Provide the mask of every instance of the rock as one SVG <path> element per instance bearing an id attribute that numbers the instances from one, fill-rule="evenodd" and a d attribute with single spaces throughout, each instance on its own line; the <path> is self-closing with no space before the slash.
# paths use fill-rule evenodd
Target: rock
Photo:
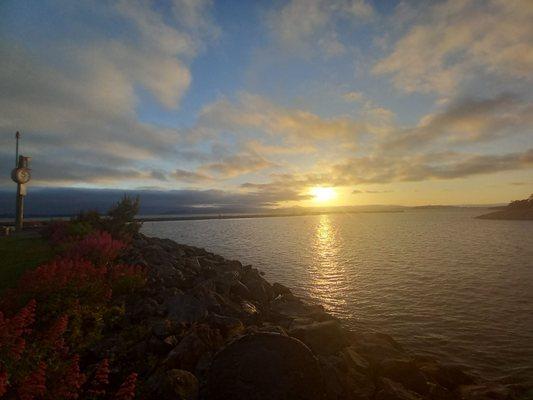
<path id="1" fill-rule="evenodd" d="M 267 324 L 263 326 L 262 326 L 257 329 L 258 332 L 267 332 L 279 334 L 284 336 L 288 336 L 287 332 L 283 329 L 283 327 L 276 325 Z"/>
<path id="2" fill-rule="evenodd" d="M 180 326 L 173 321 L 166 319 L 159 319 L 154 321 L 150 323 L 152 333 L 156 336 L 160 338 L 164 338 L 169 336 L 175 333 L 179 330 Z"/>
<path id="3" fill-rule="evenodd" d="M 311 318 L 311 316 L 317 313 L 324 313 L 324 308 L 320 305 L 308 304 L 301 300 L 297 298 L 287 298 L 283 297 L 277 299 L 272 302 L 270 307 L 272 311 L 282 315 L 292 317 L 290 318 L 304 317 Z"/>
<path id="4" fill-rule="evenodd" d="M 231 399 L 236 400 L 273 400 L 288 400 L 297 399 L 302 400 L 323 399 L 325 395 L 325 388 L 317 361 L 309 349 L 301 342 L 296 339 L 276 334 L 260 333 L 247 335 L 235 341 L 226 347 L 216 355 L 207 375 L 206 399 L 211 400 Z"/>
<path id="5" fill-rule="evenodd" d="M 255 305 L 247 301 L 244 300 L 240 302 L 240 304 L 241 308 L 244 313 L 250 316 L 254 316 L 259 314 L 259 312 L 255 306 Z"/>
<path id="6" fill-rule="evenodd" d="M 237 282 L 234 282 L 230 289 L 230 294 L 235 297 L 239 299 L 247 300 L 251 300 L 252 299 L 252 295 L 250 291 L 246 285 L 239 281 L 235 281 Z"/>
<path id="7" fill-rule="evenodd" d="M 349 343 L 339 322 L 337 321 L 326 321 L 305 325 L 299 326 L 289 331 L 290 335 L 299 339 L 311 348 L 315 354 L 331 354 L 335 353 L 348 345 Z"/>
<path id="8" fill-rule="evenodd" d="M 161 355 L 165 355 L 171 350 L 173 346 L 155 336 L 151 336 L 148 340 L 147 345 L 147 350 L 152 353 L 155 354 Z"/>
<path id="9" fill-rule="evenodd" d="M 166 374 L 163 385 L 164 386 L 165 398 L 180 400 L 193 400 L 198 398 L 199 388 L 199 384 L 197 378 L 191 373 L 187 371 L 179 369 L 170 369 Z"/>
<path id="10" fill-rule="evenodd" d="M 207 309 L 205 305 L 193 296 L 188 294 L 178 294 L 169 298 L 165 301 L 165 305 L 168 311 L 168 318 L 178 322 L 186 322 L 191 323 L 200 321 L 207 316 Z"/>
<path id="11" fill-rule="evenodd" d="M 420 395 L 405 388 L 402 384 L 398 383 L 386 378 L 382 378 L 380 381 L 380 388 L 373 399 L 378 400 L 420 400 L 424 399 Z"/>
<path id="12" fill-rule="evenodd" d="M 428 382 L 429 388 L 429 393 L 428 397 L 432 400 L 456 400 L 457 397 L 455 393 L 439 385 L 434 383 Z"/>
<path id="13" fill-rule="evenodd" d="M 357 371 L 366 373 L 369 368 L 369 364 L 367 360 L 363 358 L 360 354 L 358 354 L 354 347 L 350 346 L 342 349 L 341 354 L 350 369 L 351 368 L 357 370 Z"/>
<path id="14" fill-rule="evenodd" d="M 205 353 L 212 353 L 222 346 L 223 341 L 218 330 L 212 329 L 206 324 L 196 326 L 186 334 L 176 347 L 169 352 L 165 360 L 163 361 L 164 365 L 170 368 L 176 368 L 183 369 L 194 372 L 199 362 Z"/>
<path id="15" fill-rule="evenodd" d="M 268 303 L 273 297 L 273 292 L 271 287 L 269 283 L 263 278 L 258 274 L 256 270 L 252 269 L 253 270 L 247 272 L 242 276 L 241 281 L 248 289 L 250 293 L 252 299 L 264 304 Z"/>
<path id="16" fill-rule="evenodd" d="M 329 355 L 327 356 L 319 356 L 319 361 L 328 393 L 328 399 L 344 399 L 349 400 L 364 399 L 368 399 L 372 398 L 375 391 L 375 387 L 373 382 L 373 378 L 369 374 L 361 373 L 351 368 L 343 357 L 339 355 Z"/>
<path id="17" fill-rule="evenodd" d="M 488 383 L 487 384 L 469 385 L 461 386 L 459 391 L 462 399 L 469 400 L 513 400 L 517 398 L 514 394 L 513 389 L 503 385 Z"/>
<path id="18" fill-rule="evenodd" d="M 380 361 L 389 358 L 402 358 L 406 356 L 405 350 L 390 336 L 382 333 L 371 332 L 369 333 L 360 333 L 356 334 L 352 333 L 350 340 L 356 351 L 368 360 L 373 364 L 379 364 Z"/>
<path id="19" fill-rule="evenodd" d="M 469 385 L 475 382 L 474 378 L 463 371 L 463 370 L 456 366 L 450 365 L 442 365 L 435 362 L 427 363 L 419 366 L 420 370 L 430 379 L 448 390 L 453 390 L 462 385 Z"/>
<path id="20" fill-rule="evenodd" d="M 140 321 L 150 317 L 158 316 L 162 316 L 164 314 L 164 310 L 162 306 L 157 303 L 157 301 L 149 297 L 145 297 L 135 302 L 133 306 L 128 309 L 128 314 L 132 319 Z"/>
<path id="21" fill-rule="evenodd" d="M 292 291 L 287 287 L 277 282 L 272 285 L 272 289 L 274 296 L 274 297 L 281 296 L 290 296 L 292 295 Z"/>
<path id="22" fill-rule="evenodd" d="M 244 333 L 244 325 L 239 319 L 231 317 L 211 313 L 208 318 L 207 321 L 210 325 L 219 329 L 224 337 L 232 337 Z"/>
<path id="23" fill-rule="evenodd" d="M 397 382 L 401 383 L 404 387 L 420 394 L 426 394 L 430 391 L 425 377 L 415 364 L 415 363 L 409 360 L 399 359 L 385 359 L 379 363 L 377 370 L 378 374 Z"/>

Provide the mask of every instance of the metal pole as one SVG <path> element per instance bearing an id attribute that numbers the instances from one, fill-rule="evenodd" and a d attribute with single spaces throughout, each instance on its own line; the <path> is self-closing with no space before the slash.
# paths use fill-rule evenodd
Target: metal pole
<path id="1" fill-rule="evenodd" d="M 16 210 L 15 223 L 15 227 L 16 231 L 22 231 L 23 225 L 23 196 L 21 193 L 21 184 L 17 182 Z M 18 168 L 23 167 L 22 157 L 19 157 L 19 144 L 20 134 L 17 130 L 16 135 L 16 163 L 15 167 Z"/>
<path id="2" fill-rule="evenodd" d="M 24 197 L 21 193 L 21 185 L 19 182 L 17 185 L 17 189 L 16 210 L 16 216 L 15 227 L 16 231 L 22 231 L 23 227 L 23 201 Z"/>
<path id="3" fill-rule="evenodd" d="M 19 159 L 18 160 L 19 152 L 19 143 L 20 135 L 19 131 L 17 131 L 15 137 L 16 135 L 16 158 L 15 167 L 18 167 Z"/>

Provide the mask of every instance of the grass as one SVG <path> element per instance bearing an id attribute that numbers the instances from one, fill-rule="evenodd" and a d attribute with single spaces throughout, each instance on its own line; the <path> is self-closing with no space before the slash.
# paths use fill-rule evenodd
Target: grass
<path id="1" fill-rule="evenodd" d="M 11 237 L 0 237 L 0 293 L 4 291 L 6 288 L 13 287 L 22 274 L 28 269 L 32 269 L 52 258 L 53 252 L 49 244 L 41 238 L 9 236 Z"/>

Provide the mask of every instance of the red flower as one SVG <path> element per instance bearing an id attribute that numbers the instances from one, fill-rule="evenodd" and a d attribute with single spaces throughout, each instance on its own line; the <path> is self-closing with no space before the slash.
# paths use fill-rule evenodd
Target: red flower
<path id="1" fill-rule="evenodd" d="M 26 306 L 19 311 L 16 315 L 9 319 L 4 317 L 4 313 L 0 312 L 0 355 L 14 359 L 15 361 L 19 359 L 26 346 L 26 341 L 22 336 L 31 332 L 30 326 L 34 323 L 36 303 L 35 300 L 31 300 Z"/>
<path id="2" fill-rule="evenodd" d="M 87 259 L 98 265 L 105 265 L 117 258 L 120 253 L 126 246 L 122 241 L 116 240 L 106 231 L 92 233 L 78 242 L 74 244 L 67 254 L 68 257 L 76 259 Z"/>
<path id="3" fill-rule="evenodd" d="M 109 383 L 109 360 L 105 357 L 99 364 L 96 370 L 88 392 L 89 395 L 96 396 L 103 396 L 106 392 L 105 388 Z"/>
<path id="4" fill-rule="evenodd" d="M 35 370 L 24 378 L 21 382 L 17 390 L 20 400 L 32 400 L 36 397 L 41 397 L 45 395 L 46 389 L 46 365 L 44 362 L 40 362 L 36 370 Z"/>
<path id="5" fill-rule="evenodd" d="M 133 372 L 126 379 L 115 394 L 115 400 L 131 400 L 135 397 L 135 393 L 137 377 L 137 373 Z"/>
<path id="6" fill-rule="evenodd" d="M 6 393 L 8 384 L 8 375 L 6 371 L 1 371 L 0 374 L 0 397 L 4 395 Z"/>
<path id="7" fill-rule="evenodd" d="M 53 348 L 55 350 L 62 353 L 66 353 L 68 350 L 65 343 L 63 336 L 67 328 L 68 324 L 68 315 L 63 315 L 57 319 L 55 323 L 45 333 L 43 339 L 45 343 L 51 345 Z"/>
<path id="8" fill-rule="evenodd" d="M 54 376 L 56 386 L 48 394 L 50 398 L 55 399 L 73 400 L 78 398 L 80 389 L 85 382 L 86 378 L 84 374 L 80 372 L 79 363 L 79 355 L 75 354 L 70 360 L 66 368 L 60 376 Z"/>

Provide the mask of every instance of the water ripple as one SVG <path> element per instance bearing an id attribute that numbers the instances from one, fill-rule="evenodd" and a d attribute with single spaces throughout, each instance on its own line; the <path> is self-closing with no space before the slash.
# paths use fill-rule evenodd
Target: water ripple
<path id="1" fill-rule="evenodd" d="M 397 214 L 326 215 L 322 216 L 146 223 L 142 230 L 149 235 L 171 238 L 180 242 L 203 247 L 229 258 L 234 258 L 254 265 L 266 272 L 269 281 L 278 281 L 292 287 L 299 294 L 320 302 L 333 313 L 355 327 L 360 325 L 390 333 L 414 351 L 440 357 L 492 378 L 502 378 L 512 374 L 523 380 L 533 376 L 533 234 L 533 223 L 526 221 L 490 221 L 472 219 L 479 211 L 444 212 L 438 211 L 414 211 Z"/>

